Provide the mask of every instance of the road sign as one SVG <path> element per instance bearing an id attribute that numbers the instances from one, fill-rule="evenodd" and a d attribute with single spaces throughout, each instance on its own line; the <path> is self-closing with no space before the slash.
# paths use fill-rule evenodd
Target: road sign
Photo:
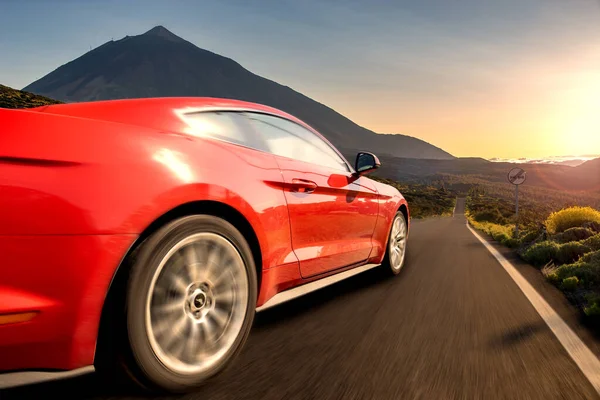
<path id="1" fill-rule="evenodd" d="M 508 175 L 508 179 L 511 184 L 515 185 L 519 185 L 525 182 L 526 178 L 526 173 L 523 169 L 519 168 L 514 168 L 509 171 Z"/>
<path id="2" fill-rule="evenodd" d="M 518 235 L 519 231 L 518 229 L 519 217 L 519 193 L 518 189 L 520 185 L 524 183 L 526 179 L 526 172 L 521 168 L 516 167 L 510 170 L 508 174 L 508 181 L 515 186 L 515 200 L 516 214 L 515 231 L 515 235 L 518 239 Z"/>

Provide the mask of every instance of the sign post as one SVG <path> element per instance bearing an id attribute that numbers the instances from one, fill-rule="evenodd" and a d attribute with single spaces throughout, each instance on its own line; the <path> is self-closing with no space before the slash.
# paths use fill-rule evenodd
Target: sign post
<path id="1" fill-rule="evenodd" d="M 518 231 L 519 215 L 519 186 L 525 182 L 526 178 L 526 173 L 523 169 L 519 168 L 514 168 L 509 171 L 508 176 L 508 181 L 515 186 L 515 197 L 516 213 L 515 232 L 515 236 L 518 237 L 519 229 Z"/>

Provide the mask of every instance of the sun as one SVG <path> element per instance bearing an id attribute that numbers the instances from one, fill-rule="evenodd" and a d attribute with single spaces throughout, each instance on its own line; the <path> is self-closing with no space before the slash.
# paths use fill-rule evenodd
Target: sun
<path id="1" fill-rule="evenodd" d="M 600 154 L 600 72 L 581 72 L 576 75 L 575 84 L 561 94 L 562 98 L 561 105 L 562 109 L 559 113 L 560 122 L 557 131 L 562 152 L 571 155 Z"/>

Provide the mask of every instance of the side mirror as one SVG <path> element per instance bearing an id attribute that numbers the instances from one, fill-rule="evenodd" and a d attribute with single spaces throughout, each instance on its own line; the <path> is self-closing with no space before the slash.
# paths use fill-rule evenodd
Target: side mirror
<path id="1" fill-rule="evenodd" d="M 358 152 L 355 163 L 355 170 L 358 175 L 365 175 L 377 169 L 381 166 L 381 162 L 379 160 L 374 154 L 366 152 Z"/>

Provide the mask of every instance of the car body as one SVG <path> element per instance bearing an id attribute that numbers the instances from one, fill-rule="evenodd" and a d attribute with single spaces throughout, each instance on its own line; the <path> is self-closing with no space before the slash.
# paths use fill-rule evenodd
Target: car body
<path id="1" fill-rule="evenodd" d="M 128 290 L 117 282 L 126 272 L 127 259 L 159 229 L 175 219 L 191 215 L 210 215 L 223 219 L 241 233 L 251 255 L 255 275 L 243 280 L 254 279 L 256 288 L 249 291 L 254 306 L 247 318 L 253 318 L 255 308 L 265 307 L 271 299 L 300 286 L 364 266 L 385 263 L 394 218 L 400 215 L 405 223 L 405 241 L 410 220 L 407 202 L 396 189 L 363 176 L 380 165 L 371 153 L 360 153 L 358 159 L 367 163 L 359 173 L 322 135 L 302 121 L 279 110 L 254 103 L 214 98 L 154 98 L 53 105 L 24 110 L 0 110 L 0 367 L 0 371 L 33 370 L 71 370 L 95 364 L 110 293 Z"/>

